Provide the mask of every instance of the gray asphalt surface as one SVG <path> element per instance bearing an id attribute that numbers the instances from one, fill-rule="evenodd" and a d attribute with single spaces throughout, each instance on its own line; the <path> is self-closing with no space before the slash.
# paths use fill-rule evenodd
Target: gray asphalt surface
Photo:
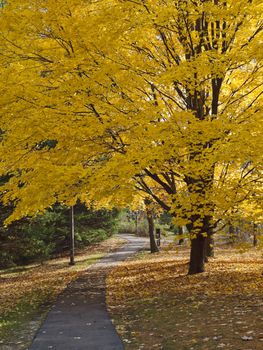
<path id="1" fill-rule="evenodd" d="M 59 297 L 56 303 L 48 314 L 44 322 L 38 331 L 29 350 L 100 350 L 123 350 L 124 346 L 115 329 L 110 318 L 106 307 L 105 294 L 105 280 L 107 275 L 113 267 L 142 249 L 147 242 L 147 239 L 128 235 L 120 235 L 129 241 L 117 251 L 109 254 L 90 267 L 81 277 L 71 284 Z"/>

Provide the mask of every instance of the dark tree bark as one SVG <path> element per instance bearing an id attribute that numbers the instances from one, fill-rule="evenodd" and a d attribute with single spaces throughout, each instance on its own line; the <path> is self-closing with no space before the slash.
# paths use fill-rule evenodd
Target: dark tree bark
<path id="1" fill-rule="evenodd" d="M 195 239 L 194 237 L 191 241 L 191 249 L 190 258 L 189 269 L 188 274 L 195 274 L 204 272 L 205 255 L 205 251 L 206 237 L 203 236 L 202 233 L 198 233 Z"/>
<path id="2" fill-rule="evenodd" d="M 214 238 L 210 235 L 208 235 L 206 239 L 205 250 L 205 262 L 208 262 L 209 261 L 209 257 L 214 257 Z"/>
<path id="3" fill-rule="evenodd" d="M 151 253 L 155 253 L 159 251 L 159 250 L 156 243 L 154 235 L 154 221 L 152 212 L 149 208 L 148 210 L 147 208 L 146 213 L 149 229 L 150 247 Z"/>
<path id="4" fill-rule="evenodd" d="M 258 243 L 257 234 L 257 224 L 253 223 L 253 246 L 256 247 Z"/>
<path id="5" fill-rule="evenodd" d="M 191 244 L 190 261 L 188 274 L 195 274 L 199 273 L 204 272 L 205 268 L 206 257 L 207 239 L 208 236 L 212 236 L 211 233 L 212 231 L 211 216 L 208 215 L 203 218 L 203 222 L 202 226 L 198 229 L 196 227 L 193 231 L 194 225 L 194 221 L 199 219 L 200 222 L 200 217 L 196 216 L 193 220 L 191 225 L 189 225 L 188 230 L 195 236 L 191 240 Z"/>
<path id="6" fill-rule="evenodd" d="M 178 231 L 179 235 L 183 235 L 183 227 L 181 226 L 179 226 Z M 178 244 L 181 245 L 184 243 L 184 238 L 180 237 L 179 240 Z"/>
<path id="7" fill-rule="evenodd" d="M 215 256 L 214 247 L 215 241 L 214 243 L 213 228 L 211 225 L 211 217 L 208 217 L 207 220 L 206 229 L 207 237 L 205 247 L 205 262 L 208 262 L 208 258 L 212 258 Z"/>
<path id="8" fill-rule="evenodd" d="M 236 232 L 235 228 L 231 223 L 230 221 L 229 224 L 229 240 L 232 245 L 236 240 Z"/>

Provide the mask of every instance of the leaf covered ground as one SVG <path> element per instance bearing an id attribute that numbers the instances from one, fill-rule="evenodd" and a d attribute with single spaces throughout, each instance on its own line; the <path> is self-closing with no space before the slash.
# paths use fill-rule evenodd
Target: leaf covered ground
<path id="1" fill-rule="evenodd" d="M 106 253 L 119 247 L 125 240 L 113 237 L 97 245 L 92 246 L 76 254 L 76 266 L 69 266 L 68 262 L 68 258 L 53 259 L 41 265 L 32 265 L 10 269 L 0 270 L 0 350 L 16 350 L 25 349 L 32 339 L 41 322 L 52 304 L 55 301 L 58 294 L 62 292 L 68 284 L 77 278 L 90 265 Z"/>
<path id="2" fill-rule="evenodd" d="M 235 350 L 258 350 L 263 349 L 263 266 L 262 253 L 254 248 L 241 254 L 238 249 L 229 247 L 217 248 L 216 257 L 207 264 L 205 273 L 191 276 L 187 276 L 187 248 L 183 247 L 173 251 L 169 251 L 151 255 L 147 253 L 137 256 L 136 260 L 126 262 L 112 271 L 107 280 L 108 289 L 107 296 L 108 305 L 116 326 L 124 341 L 126 350 L 152 349 L 179 350 L 212 350 L 216 349 Z"/>

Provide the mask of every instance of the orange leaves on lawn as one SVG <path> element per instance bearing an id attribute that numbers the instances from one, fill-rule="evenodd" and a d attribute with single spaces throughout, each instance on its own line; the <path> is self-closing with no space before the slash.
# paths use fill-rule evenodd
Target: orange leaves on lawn
<path id="1" fill-rule="evenodd" d="M 145 259 L 141 256 L 135 261 L 126 262 L 112 271 L 108 279 L 108 289 L 107 293 L 108 303 L 115 325 L 125 344 L 125 349 L 130 350 L 146 349 L 209 350 L 223 349 L 228 350 L 261 350 L 263 339 L 262 327 L 263 263 L 259 251 L 253 249 L 241 255 L 237 254 L 238 250 L 230 248 L 221 248 L 216 251 L 216 258 L 207 264 L 205 273 L 187 276 L 187 264 L 183 257 L 186 252 L 186 248 L 180 248 L 178 252 L 164 252 L 159 254 L 149 255 Z"/>
<path id="2" fill-rule="evenodd" d="M 234 251 L 227 249 L 216 253 L 219 257 L 213 260 L 207 265 L 206 272 L 202 274 L 187 276 L 187 263 L 185 259 L 178 260 L 176 253 L 173 259 L 171 253 L 164 253 L 161 255 L 157 255 L 146 260 L 132 261 L 124 263 L 113 271 L 108 278 L 108 298 L 111 306 L 117 305 L 121 302 L 140 298 L 152 298 L 162 295 L 171 295 L 181 293 L 188 293 L 193 295 L 201 293 L 210 295 L 223 294 L 244 294 L 263 293 L 263 261 L 260 257 L 260 253 L 253 250 L 251 254 L 247 253 L 243 258 L 237 255 Z"/>

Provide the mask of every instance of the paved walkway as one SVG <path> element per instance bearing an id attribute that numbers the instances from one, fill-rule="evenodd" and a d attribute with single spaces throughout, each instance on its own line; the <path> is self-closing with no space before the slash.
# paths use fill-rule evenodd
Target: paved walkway
<path id="1" fill-rule="evenodd" d="M 124 346 L 113 325 L 107 311 L 105 297 L 105 283 L 106 277 L 110 270 L 119 262 L 124 260 L 140 250 L 147 242 L 146 238 L 141 238 L 130 235 L 123 235 L 121 236 L 129 241 L 117 251 L 109 254 L 93 265 L 78 279 L 74 282 L 61 294 L 56 303 L 48 314 L 46 319 L 37 333 L 29 350 L 99 350 L 123 350 Z"/>

